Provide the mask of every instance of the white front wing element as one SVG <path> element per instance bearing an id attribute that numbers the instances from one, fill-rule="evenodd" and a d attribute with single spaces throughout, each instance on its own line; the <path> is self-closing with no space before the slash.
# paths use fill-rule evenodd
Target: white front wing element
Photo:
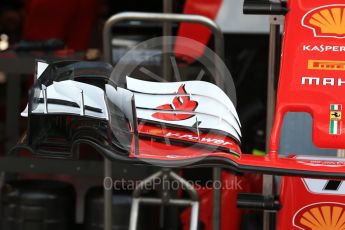
<path id="1" fill-rule="evenodd" d="M 211 83 L 198 81 L 192 81 L 165 83 L 147 82 L 127 77 L 127 84 L 128 90 L 122 89 L 118 87 L 116 89 L 110 85 L 106 85 L 106 95 L 112 103 L 116 104 L 121 110 L 130 114 L 131 106 L 130 98 L 134 95 L 136 107 L 137 117 L 143 119 L 157 122 L 180 126 L 222 131 L 230 135 L 239 141 L 241 136 L 240 125 L 239 119 L 235 109 L 231 101 L 221 89 Z M 69 114 L 82 115 L 102 119 L 109 120 L 108 110 L 105 98 L 105 93 L 103 89 L 92 85 L 71 80 L 56 82 L 46 87 L 47 99 L 47 107 L 44 103 L 44 93 L 42 89 L 39 96 L 40 102 L 36 108 L 31 111 L 34 114 Z M 197 105 L 192 110 L 175 108 L 172 101 L 177 98 L 179 99 L 179 103 L 183 104 L 183 100 L 187 98 Z M 163 120 L 156 116 L 151 116 L 156 113 L 177 115 L 181 114 L 188 115 L 186 119 L 174 120 Z M 165 104 L 172 104 L 172 110 L 157 108 Z M 177 91 L 183 85 L 186 93 L 181 94 Z M 28 108 L 23 112 L 21 116 L 28 116 Z M 131 92 L 126 97 L 122 97 L 126 91 Z"/>
<path id="2" fill-rule="evenodd" d="M 240 121 L 235 108 L 229 97 L 217 86 L 211 83 L 203 81 L 193 81 L 171 82 L 168 83 L 164 82 L 154 82 L 139 80 L 126 76 L 127 84 L 127 88 L 135 93 L 141 93 L 153 95 L 172 95 L 176 96 L 178 88 L 182 85 L 185 85 L 185 88 L 189 95 L 194 96 L 199 96 L 204 98 L 208 98 L 215 101 L 214 104 L 210 104 L 209 110 L 210 112 L 214 110 L 213 106 L 216 104 L 220 104 L 230 111 L 231 115 L 235 117 L 240 127 Z"/>
<path id="3" fill-rule="evenodd" d="M 152 82 L 139 80 L 127 77 L 127 88 L 134 92 L 137 110 L 137 114 L 138 118 L 159 122 L 190 127 L 195 126 L 197 122 L 199 128 L 211 129 L 223 131 L 233 136 L 239 141 L 241 136 L 240 123 L 237 113 L 233 104 L 226 94 L 221 89 L 215 85 L 207 82 L 201 81 L 169 82 L 170 83 Z M 197 102 L 197 107 L 192 111 L 175 109 L 173 101 L 175 97 L 188 96 L 188 100 L 191 100 Z M 153 115 L 158 112 L 162 113 L 189 114 L 195 114 L 188 119 L 176 120 L 162 120 Z M 172 104 L 172 108 L 170 111 L 164 110 L 160 110 L 159 106 Z M 178 90 L 183 85 L 186 93 L 181 94 Z M 179 99 L 181 104 L 184 102 Z"/>
<path id="4" fill-rule="evenodd" d="M 62 104 L 48 103 L 47 108 L 48 114 L 72 114 L 81 115 L 81 109 L 82 104 L 84 105 L 85 116 L 88 116 L 108 120 L 108 113 L 105 101 L 104 91 L 100 88 L 95 86 L 84 83 L 79 82 L 70 80 L 65 80 L 67 81 L 55 82 L 47 87 L 47 99 L 53 99 L 58 100 L 62 102 L 71 102 L 75 103 L 79 106 L 77 107 Z M 45 106 L 43 102 L 42 102 L 31 112 L 35 114 L 45 114 Z M 28 107 L 20 114 L 24 117 L 28 117 Z M 86 107 L 87 106 L 94 108 L 101 112 L 92 111 L 88 110 Z M 43 91 L 41 91 L 39 98 L 43 100 Z M 83 98 L 83 103 L 82 100 L 82 96 Z"/>

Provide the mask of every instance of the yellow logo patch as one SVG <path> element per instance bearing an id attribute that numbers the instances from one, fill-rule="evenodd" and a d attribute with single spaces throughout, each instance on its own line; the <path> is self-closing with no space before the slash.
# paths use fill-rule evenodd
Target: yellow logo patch
<path id="1" fill-rule="evenodd" d="M 342 116 L 342 112 L 338 111 L 331 111 L 330 114 L 330 119 L 333 120 L 341 120 Z"/>
<path id="2" fill-rule="evenodd" d="M 308 69 L 317 70 L 337 70 L 344 71 L 345 69 L 345 61 L 341 61 L 323 60 L 308 60 Z"/>

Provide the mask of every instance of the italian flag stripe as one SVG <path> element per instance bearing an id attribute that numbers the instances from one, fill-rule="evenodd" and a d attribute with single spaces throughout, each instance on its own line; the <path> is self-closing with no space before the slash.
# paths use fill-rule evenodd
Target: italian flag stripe
<path id="1" fill-rule="evenodd" d="M 341 133 L 341 121 L 335 120 L 331 120 L 330 123 L 330 131 L 329 129 L 330 134 L 336 135 L 340 135 Z M 342 109 L 342 105 L 340 104 L 331 104 L 330 106 L 330 110 L 333 111 L 341 111 Z"/>
<path id="2" fill-rule="evenodd" d="M 336 104 L 332 104 L 330 108 L 330 110 L 335 111 L 343 110 L 342 109 L 342 105 Z"/>
<path id="3" fill-rule="evenodd" d="M 330 123 L 330 134 L 337 135 L 339 135 L 341 131 L 341 126 L 339 121 L 335 121 L 333 119 Z"/>

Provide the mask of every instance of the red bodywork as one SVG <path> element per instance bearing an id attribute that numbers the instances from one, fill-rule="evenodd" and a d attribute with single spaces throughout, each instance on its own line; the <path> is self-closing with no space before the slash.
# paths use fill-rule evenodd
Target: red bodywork
<path id="1" fill-rule="evenodd" d="M 323 183 L 322 180 L 317 180 L 315 184 L 321 187 L 321 192 L 314 192 L 309 189 L 304 181 L 304 179 L 296 177 L 283 177 L 280 195 L 280 200 L 283 208 L 278 213 L 278 220 L 277 229 L 282 230 L 302 229 L 307 230 L 330 229 L 335 230 L 340 229 L 344 229 L 345 225 L 345 195 L 340 187 L 343 185 L 338 180 L 339 188 L 334 188 L 328 191 L 323 187 L 327 184 Z"/>
<path id="2" fill-rule="evenodd" d="M 282 59 L 275 121 L 271 136 L 270 151 L 270 155 L 273 159 L 277 156 L 279 145 L 279 135 L 284 115 L 288 112 L 305 112 L 310 113 L 313 118 L 313 127 L 312 134 L 313 142 L 317 147 L 324 148 L 330 148 L 345 149 L 345 128 L 342 124 L 341 111 L 341 107 L 336 110 L 332 110 L 330 105 L 343 105 L 345 96 L 345 81 L 344 74 L 345 70 L 344 66 L 345 54 L 344 39 L 340 38 L 345 36 L 343 20 L 345 6 L 343 1 L 331 1 L 331 6 L 329 0 L 308 1 L 302 0 L 288 1 L 289 12 L 286 17 Z M 337 120 L 338 125 L 337 135 L 330 134 L 331 112 L 340 112 L 339 120 Z"/>
<path id="3" fill-rule="evenodd" d="M 345 6 L 344 1 L 311 1 L 293 0 L 288 3 L 289 12 L 286 17 L 285 32 L 279 87 L 277 102 L 276 117 L 271 137 L 270 150 L 270 157 L 276 158 L 279 147 L 279 136 L 284 114 L 289 111 L 304 112 L 310 113 L 313 118 L 313 143 L 319 148 L 334 148 L 345 149 L 345 137 L 341 114 L 345 96 L 344 85 L 344 71 L 345 49 L 344 45 L 345 29 Z M 345 217 L 345 194 L 341 187 L 341 181 L 335 181 L 336 186 L 329 192 L 323 180 L 318 180 L 314 183 L 321 188 L 319 192 L 312 191 L 307 186 L 304 179 L 296 177 L 282 177 L 280 197 L 282 208 L 279 212 L 277 229 L 281 230 L 302 229 L 308 230 L 327 229 L 344 229 Z M 344 169 L 338 167 L 339 173 L 344 173 Z M 303 82 L 303 77 L 313 77 L 314 79 L 309 78 Z M 335 128 L 331 124 L 335 122 L 339 125 Z M 331 105 L 338 105 L 336 109 Z"/>

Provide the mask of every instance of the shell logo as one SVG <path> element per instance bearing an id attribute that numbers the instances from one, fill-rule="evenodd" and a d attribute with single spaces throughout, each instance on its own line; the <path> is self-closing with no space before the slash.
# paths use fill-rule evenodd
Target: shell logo
<path id="1" fill-rule="evenodd" d="M 307 28 L 311 29 L 313 32 L 315 37 L 326 37 L 341 38 L 345 38 L 345 4 L 339 4 L 333 5 L 322 6 L 314 9 L 308 12 L 303 16 L 302 21 L 302 25 Z"/>
<path id="2" fill-rule="evenodd" d="M 328 202 L 330 203 L 317 203 L 306 206 L 299 210 L 295 215 L 293 219 L 293 225 L 298 228 L 304 230 L 340 230 L 345 229 L 345 204 L 341 203 L 334 203 Z"/>

